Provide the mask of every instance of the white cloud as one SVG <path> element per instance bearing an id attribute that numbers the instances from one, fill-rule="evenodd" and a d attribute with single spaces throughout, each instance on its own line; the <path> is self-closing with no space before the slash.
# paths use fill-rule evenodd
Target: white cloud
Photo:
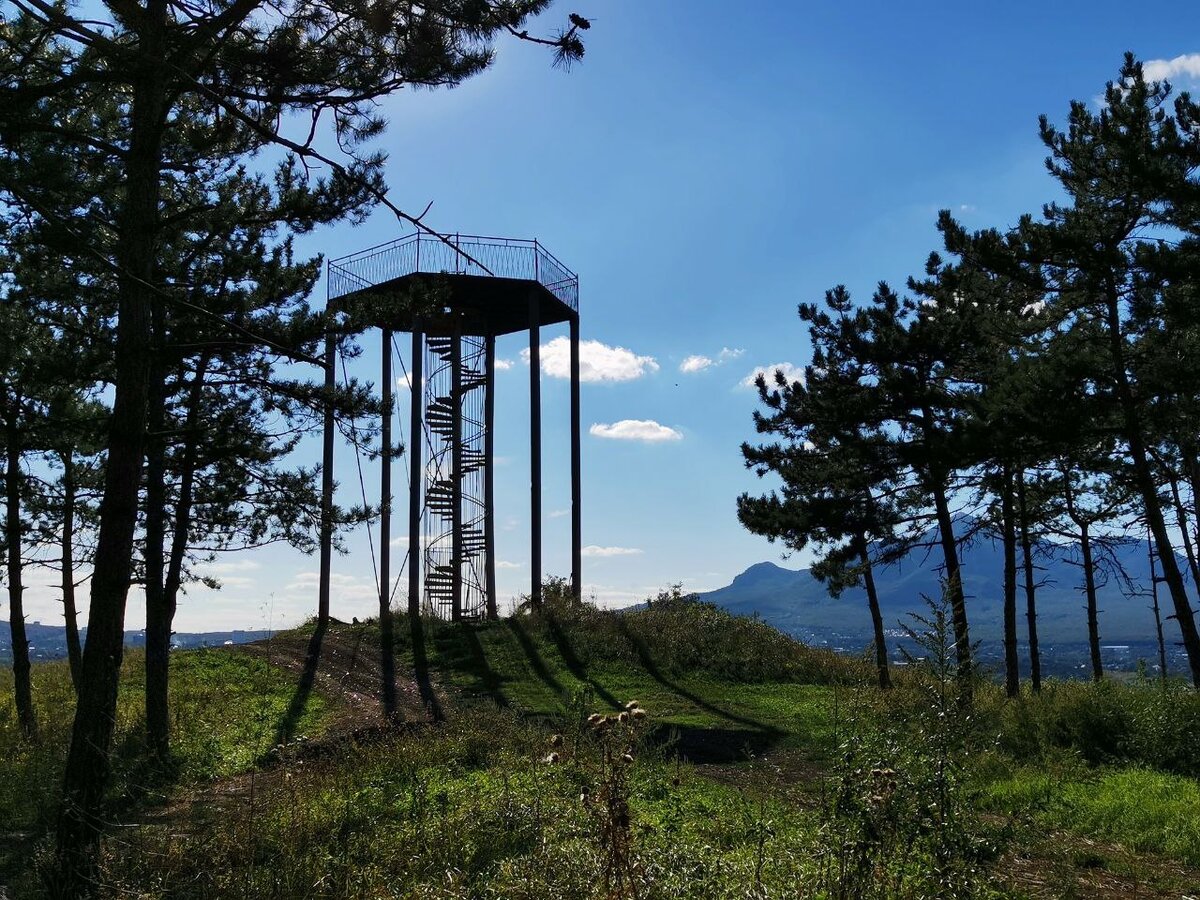
<path id="1" fill-rule="evenodd" d="M 611 424 L 597 423 L 590 426 L 589 433 L 595 436 L 608 439 L 641 441 L 648 442 L 660 442 L 680 440 L 683 436 L 681 432 L 652 420 L 625 419 Z"/>
<path id="2" fill-rule="evenodd" d="M 570 514 L 570 509 L 557 509 L 549 512 L 548 514 L 548 518 L 555 519 L 565 517 Z"/>
<path id="3" fill-rule="evenodd" d="M 580 381 L 592 383 L 630 381 L 658 371 L 660 366 L 653 357 L 638 355 L 626 348 L 610 346 L 594 340 L 580 342 Z M 544 374 L 550 377 L 566 379 L 570 377 L 570 340 L 560 335 L 540 347 L 541 367 Z M 529 364 L 530 354 L 527 348 L 520 351 L 523 362 Z"/>
<path id="4" fill-rule="evenodd" d="M 805 382 L 804 368 L 796 366 L 789 362 L 782 362 L 757 367 L 746 376 L 739 384 L 743 387 L 754 387 L 756 379 L 760 374 L 764 374 L 770 387 L 775 384 L 775 371 L 782 371 L 789 384 L 796 381 Z"/>
<path id="5" fill-rule="evenodd" d="M 1180 55 L 1170 59 L 1159 59 L 1147 60 L 1142 63 L 1144 79 L 1148 82 L 1161 81 L 1165 80 L 1175 83 L 1182 81 L 1200 83 L 1200 52 Z M 1094 108 L 1103 110 L 1107 105 L 1106 91 L 1092 97 Z M 1118 85 L 1119 89 L 1124 90 L 1124 86 Z"/>
<path id="6" fill-rule="evenodd" d="M 1192 53 L 1177 56 L 1171 59 L 1157 59 L 1145 61 L 1143 65 L 1144 78 L 1148 81 L 1175 80 L 1182 78 L 1191 80 L 1200 79 L 1200 53 Z"/>
<path id="7" fill-rule="evenodd" d="M 494 360 L 494 367 L 496 371 L 506 371 L 512 368 L 514 364 L 512 360 L 498 358 Z"/>
<path id="8" fill-rule="evenodd" d="M 583 556 L 590 557 L 609 557 L 639 555 L 643 553 L 642 549 L 634 548 L 629 548 L 616 546 L 606 547 L 595 545 L 589 545 L 582 548 L 581 552 Z"/>
<path id="9" fill-rule="evenodd" d="M 237 576 L 221 575 L 216 578 L 223 588 L 241 588 L 254 586 L 258 583 L 255 578 L 244 576 Z"/>
<path id="10" fill-rule="evenodd" d="M 716 364 L 713 359 L 702 355 L 690 355 L 683 360 L 679 367 L 680 372 L 689 374 L 702 371 Z"/>
<path id="11" fill-rule="evenodd" d="M 208 571 L 216 575 L 224 573 L 253 571 L 261 568 L 261 564 L 255 560 L 249 559 L 241 559 L 220 562 L 211 564 L 206 567 Z"/>
<path id="12" fill-rule="evenodd" d="M 714 358 L 698 354 L 690 355 L 683 360 L 679 367 L 680 373 L 691 374 L 700 372 L 712 367 L 721 365 L 743 355 L 744 350 L 725 347 Z"/>
<path id="13" fill-rule="evenodd" d="M 502 560 L 497 560 L 496 565 L 497 569 L 507 570 L 508 569 L 519 569 L 523 567 L 520 563 Z"/>

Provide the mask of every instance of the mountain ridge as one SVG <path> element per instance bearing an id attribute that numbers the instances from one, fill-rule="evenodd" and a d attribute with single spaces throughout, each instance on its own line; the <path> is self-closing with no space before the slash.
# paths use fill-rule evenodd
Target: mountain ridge
<path id="1" fill-rule="evenodd" d="M 699 598 L 740 614 L 756 614 L 774 626 L 803 639 L 825 644 L 844 638 L 871 638 L 871 627 L 865 592 L 861 587 L 849 588 L 836 600 L 809 569 L 789 569 L 769 560 L 754 564 L 734 577 L 728 586 L 698 594 Z M 1113 557 L 1129 577 L 1129 586 L 1123 586 L 1110 565 L 1101 571 L 1097 592 L 1102 643 L 1156 641 L 1156 629 L 1149 599 L 1150 577 L 1146 545 L 1140 541 L 1124 539 L 1113 542 Z M 1039 639 L 1045 644 L 1087 642 L 1083 571 L 1071 561 L 1079 557 L 1077 545 L 1042 542 L 1037 549 L 1038 582 L 1037 598 Z M 1003 638 L 1003 556 L 998 542 L 985 539 L 970 542 L 961 552 L 963 580 L 972 638 L 993 643 Z M 894 634 L 912 613 L 924 610 L 923 597 L 936 597 L 940 592 L 935 556 L 921 546 L 892 564 L 874 569 L 885 627 Z M 1024 643 L 1026 631 L 1023 574 L 1019 572 L 1018 599 L 1019 633 Z M 1170 599 L 1160 590 L 1163 619 L 1170 613 Z M 1173 622 L 1164 622 L 1170 643 Z"/>

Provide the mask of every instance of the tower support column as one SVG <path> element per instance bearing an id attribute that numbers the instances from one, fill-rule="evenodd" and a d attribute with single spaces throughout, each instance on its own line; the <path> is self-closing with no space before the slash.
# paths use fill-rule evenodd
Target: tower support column
<path id="1" fill-rule="evenodd" d="M 391 578 L 390 574 L 391 552 L 392 476 L 392 420 L 393 412 L 392 347 L 392 331 L 386 328 L 382 330 L 381 352 L 381 382 L 383 410 L 381 425 L 381 464 L 380 481 L 381 499 L 380 530 L 379 607 L 382 693 L 385 716 L 392 717 L 396 711 L 394 667 L 393 625 L 391 611 Z"/>
<path id="2" fill-rule="evenodd" d="M 411 401 L 409 455 L 410 480 L 409 489 L 409 563 L 408 612 L 414 623 L 421 614 L 421 495 L 424 467 L 422 443 L 423 433 L 423 422 L 422 407 L 424 400 L 423 375 L 424 348 L 422 324 L 419 320 L 413 323 L 410 397 Z"/>
<path id="3" fill-rule="evenodd" d="M 320 534 L 319 539 L 320 551 L 317 620 L 319 630 L 327 625 L 330 613 L 330 590 L 332 551 L 333 519 L 334 411 L 336 337 L 332 319 L 327 325 L 324 362 L 324 405 Z"/>
<path id="4" fill-rule="evenodd" d="M 487 619 L 494 620 L 498 618 L 495 547 L 494 483 L 495 369 L 495 336 L 488 334 L 485 339 L 485 350 L 484 483 L 484 530 L 486 562 L 485 602 Z"/>
<path id="5" fill-rule="evenodd" d="M 570 317 L 570 367 L 571 493 L 571 519 L 572 531 L 571 540 L 572 592 L 576 602 L 582 601 L 582 525 L 581 502 L 581 426 L 580 381 L 580 324 L 578 312 Z"/>
<path id="6" fill-rule="evenodd" d="M 452 414 L 451 459 L 451 521 L 452 541 L 451 564 L 452 577 L 451 586 L 451 621 L 458 621 L 462 618 L 463 576 L 464 569 L 462 524 L 463 462 L 462 408 L 463 404 L 462 373 L 462 341 L 459 323 L 456 319 L 451 347 L 451 381 L 450 402 Z"/>
<path id="7" fill-rule="evenodd" d="M 531 293 L 529 302 L 530 398 L 531 514 L 530 524 L 531 546 L 531 604 L 535 610 L 541 608 L 542 564 L 542 516 L 541 432 L 540 351 L 540 304 L 536 294 Z"/>

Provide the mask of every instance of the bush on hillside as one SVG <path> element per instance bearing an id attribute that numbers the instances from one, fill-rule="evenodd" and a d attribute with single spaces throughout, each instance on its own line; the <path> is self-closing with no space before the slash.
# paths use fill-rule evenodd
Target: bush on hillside
<path id="1" fill-rule="evenodd" d="M 1059 750 L 1075 752 L 1090 765 L 1135 764 L 1190 776 L 1200 775 L 1200 695 L 1180 684 L 1137 683 L 1129 684 L 1106 680 L 1099 683 L 1075 682 L 1049 682 L 1040 693 L 994 707 L 990 710 L 999 732 L 1001 748 L 1019 761 L 1039 760 Z"/>
<path id="2" fill-rule="evenodd" d="M 802 644 L 759 619 L 732 615 L 719 607 L 682 593 L 679 584 L 648 599 L 642 606 L 625 610 L 601 610 L 592 604 L 575 600 L 565 579 L 550 578 L 544 587 L 541 613 L 526 612 L 535 628 L 540 627 L 585 665 L 616 661 L 641 665 L 672 676 L 701 675 L 753 683 L 778 681 L 822 684 L 859 682 L 867 675 L 860 662 Z"/>

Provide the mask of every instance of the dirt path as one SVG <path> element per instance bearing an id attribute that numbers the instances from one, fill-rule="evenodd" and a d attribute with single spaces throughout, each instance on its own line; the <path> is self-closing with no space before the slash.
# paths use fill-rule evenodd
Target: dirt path
<path id="1" fill-rule="evenodd" d="M 1100 841 L 1062 830 L 1052 830 L 1017 841 L 995 868 L 1002 882 L 1030 897 L 1048 900 L 1070 897 L 1100 900 L 1200 900 L 1200 872 L 1170 858 L 1130 851 L 1116 844 Z"/>
<path id="2" fill-rule="evenodd" d="M 277 786 L 297 764 L 354 753 L 366 745 L 383 740 L 400 728 L 427 727 L 435 718 L 425 701 L 418 675 L 408 667 L 396 671 L 396 691 L 398 714 L 395 721 L 388 723 L 382 708 L 381 660 L 377 631 L 361 625 L 332 621 L 323 639 L 312 691 L 327 704 L 320 737 L 312 739 L 298 739 L 275 749 L 254 769 L 242 774 L 177 789 L 166 803 L 146 809 L 137 819 L 138 824 L 167 824 L 184 830 L 207 817 L 254 807 L 256 796 Z M 309 635 L 289 631 L 268 639 L 227 648 L 229 652 L 252 655 L 288 672 L 297 686 L 301 683 L 309 645 Z M 425 689 L 434 699 L 439 716 L 447 706 L 446 691 L 434 681 Z"/>
<path id="3" fill-rule="evenodd" d="M 358 731 L 386 725 L 382 710 L 381 677 L 381 659 L 375 630 L 362 625 L 333 621 L 324 637 L 313 689 L 330 704 L 331 719 L 326 732 L 336 738 Z M 255 656 L 291 673 L 298 684 L 302 676 L 309 643 L 308 635 L 295 632 L 287 632 L 262 641 L 240 645 L 232 651 Z M 396 690 L 399 718 L 403 722 L 428 722 L 430 718 L 416 673 L 409 668 L 396 671 Z M 445 705 L 445 692 L 435 683 L 431 688 L 440 707 Z"/>

